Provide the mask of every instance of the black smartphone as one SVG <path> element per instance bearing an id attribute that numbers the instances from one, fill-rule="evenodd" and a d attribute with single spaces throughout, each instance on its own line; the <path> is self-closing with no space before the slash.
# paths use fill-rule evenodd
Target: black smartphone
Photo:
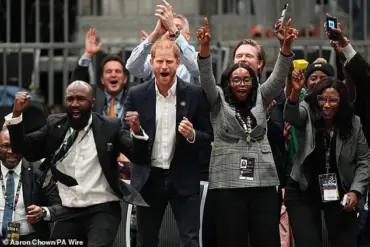
<path id="1" fill-rule="evenodd" d="M 337 28 L 337 18 L 333 17 L 329 15 L 327 15 L 327 30 L 329 34 L 329 39 L 332 40 L 336 41 L 339 39 L 339 35 L 336 32 L 331 29 L 336 28 Z"/>

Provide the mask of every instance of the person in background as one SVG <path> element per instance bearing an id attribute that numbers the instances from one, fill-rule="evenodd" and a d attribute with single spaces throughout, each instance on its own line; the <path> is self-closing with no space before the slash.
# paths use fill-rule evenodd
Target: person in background
<path id="1" fill-rule="evenodd" d="M 126 99 L 128 87 L 127 83 L 128 79 L 128 72 L 123 61 L 119 56 L 113 55 L 107 55 L 103 60 L 101 64 L 101 78 L 100 80 L 103 86 L 103 90 L 98 86 L 92 83 L 91 85 L 93 89 L 93 95 L 95 99 L 95 103 L 93 107 L 93 111 L 106 116 L 115 117 L 119 118 L 123 124 L 125 118 L 123 117 L 124 109 L 123 104 Z M 70 80 L 71 82 L 80 80 L 81 81 L 90 82 L 88 68 L 94 55 L 99 52 L 102 46 L 102 43 L 97 43 L 97 33 L 95 29 L 91 29 L 86 33 L 85 42 L 85 51 L 81 58 L 79 59 L 78 64 L 73 72 Z M 118 162 L 128 163 L 129 159 L 121 153 L 117 158 Z"/>
<path id="2" fill-rule="evenodd" d="M 274 71 L 267 82 L 259 85 L 254 66 L 263 67 L 258 57 L 258 47 L 254 46 L 242 47 L 248 49 L 244 56 L 255 59 L 256 63 L 235 63 L 229 66 L 222 74 L 221 87 L 217 86 L 212 69 L 212 59 L 210 51 L 210 43 L 211 35 L 208 20 L 204 19 L 204 26 L 198 30 L 197 34 L 200 44 L 200 48 L 198 61 L 201 85 L 206 94 L 211 109 L 211 120 L 214 132 L 214 146 L 212 151 L 210 168 L 209 189 L 206 202 L 215 232 L 214 236 L 215 242 L 213 246 L 240 246 L 240 243 L 248 244 L 249 240 L 253 247 L 276 247 L 280 246 L 278 195 L 276 188 L 279 184 L 279 179 L 266 133 L 267 123 L 267 108 L 282 90 L 293 59 L 292 46 L 293 41 L 296 37 L 297 31 L 290 27 L 290 20 L 284 28 L 284 38 L 281 50 Z M 242 168 L 243 161 L 247 162 L 247 168 Z"/>
<path id="3" fill-rule="evenodd" d="M 7 227 L 10 222 L 15 222 L 20 224 L 20 241 L 30 241 L 35 239 L 44 240 L 48 240 L 50 232 L 48 223 L 55 220 L 56 211 L 61 208 L 61 200 L 59 196 L 57 187 L 55 183 L 51 184 L 39 191 L 39 186 L 36 182 L 42 173 L 38 170 L 39 162 L 30 163 L 19 154 L 12 152 L 9 133 L 5 124 L 0 133 L 0 166 L 1 170 L 0 181 L 2 185 L 2 194 L 8 196 L 0 198 L 0 217 L 2 224 L 0 235 L 3 241 L 7 238 Z M 0 245 L 3 246 L 4 241 Z"/>
<path id="4" fill-rule="evenodd" d="M 335 74 L 334 68 L 329 64 L 328 64 L 326 60 L 322 58 L 318 58 L 311 64 L 305 69 L 304 76 L 305 84 L 301 91 L 300 90 L 299 102 L 303 100 L 308 94 L 312 92 L 315 85 L 325 77 L 330 76 L 334 76 Z M 287 156 L 284 170 L 285 176 L 285 181 L 290 177 L 290 173 L 293 165 L 294 158 L 298 150 L 298 143 L 297 130 L 293 127 L 287 122 L 285 122 L 284 131 L 284 138 L 287 145 Z M 286 81 L 285 92 L 286 96 L 289 97 L 293 89 L 292 76 L 297 73 L 292 64 L 291 71 L 288 76 Z"/>
<path id="5" fill-rule="evenodd" d="M 300 92 L 305 84 L 305 75 L 301 72 L 293 74 L 293 88 L 285 107 L 285 118 L 297 130 L 299 148 L 295 157 L 291 175 L 287 182 L 284 203 L 287 209 L 293 232 L 296 247 L 321 246 L 321 210 L 324 211 L 330 245 L 338 247 L 357 246 L 358 222 L 356 208 L 358 202 L 365 192 L 370 176 L 370 152 L 361 125 L 360 118 L 354 115 L 354 110 L 350 102 L 346 86 L 334 77 L 325 77 L 319 81 L 304 101 L 298 103 Z"/>
<path id="6" fill-rule="evenodd" d="M 54 105 L 50 107 L 49 108 L 49 114 L 59 114 L 64 112 L 63 107 L 60 105 Z"/>
<path id="7" fill-rule="evenodd" d="M 7 203 L 1 196 L 0 201 L 1 208 L 0 213 L 0 218 L 4 229 L 9 221 L 13 218 L 16 222 L 21 224 L 20 231 L 21 235 L 20 240 L 30 240 L 35 239 L 48 240 L 50 235 L 49 223 L 55 221 L 56 212 L 61 208 L 61 201 L 56 184 L 52 183 L 41 189 L 38 180 L 41 175 L 41 171 L 39 170 L 40 162 L 36 161 L 31 162 L 25 159 L 21 154 L 12 151 L 9 133 L 5 122 L 0 133 L 0 159 L 1 173 L 6 191 L 2 192 L 13 198 L 14 201 Z M 41 128 L 46 123 L 47 113 L 43 104 L 36 101 L 30 101 L 28 106 L 24 112 L 24 129 L 25 133 L 30 133 Z M 1 231 L 1 239 L 5 240 L 6 235 Z M 19 188 L 18 202 L 16 202 L 17 192 Z M 13 205 L 15 212 L 11 209 L 11 205 Z M 8 176 L 7 171 L 13 174 Z M 1 240 L 0 246 L 3 246 Z"/>
<path id="8" fill-rule="evenodd" d="M 163 0 L 163 5 L 157 5 L 156 15 L 158 19 L 155 28 L 140 45 L 135 48 L 127 61 L 126 68 L 133 76 L 144 79 L 144 82 L 152 81 L 155 76 L 150 65 L 150 58 L 151 60 L 150 52 L 151 48 L 156 41 L 162 37 L 162 39 L 167 39 L 172 41 L 180 48 L 180 64 L 176 72 L 178 77 L 183 81 L 194 84 L 199 84 L 199 72 L 197 64 L 197 55 L 194 47 L 188 43 L 191 37 L 188 20 L 182 15 L 174 13 L 172 6 Z"/>
<path id="9" fill-rule="evenodd" d="M 85 43 L 85 51 L 81 58 L 79 59 L 78 64 L 72 74 L 70 81 L 71 82 L 78 80 L 88 82 L 93 88 L 93 94 L 96 101 L 93 110 L 94 111 L 100 114 L 112 117 L 118 117 L 123 123 L 124 119 L 123 114 L 124 110 L 123 105 L 127 95 L 127 88 L 128 72 L 125 68 L 125 64 L 119 56 L 115 55 L 107 55 L 103 60 L 101 64 L 101 76 L 100 81 L 103 86 L 103 90 L 97 85 L 90 83 L 90 80 L 88 70 L 89 65 L 91 64 L 92 58 L 96 53 L 100 51 L 103 44 L 101 43 L 97 43 L 97 33 L 95 29 L 89 29 L 86 34 Z"/>

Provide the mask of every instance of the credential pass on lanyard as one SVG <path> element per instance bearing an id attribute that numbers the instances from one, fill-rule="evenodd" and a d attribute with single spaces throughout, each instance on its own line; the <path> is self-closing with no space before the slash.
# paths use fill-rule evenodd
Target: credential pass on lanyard
<path id="1" fill-rule="evenodd" d="M 325 148 L 325 158 L 326 156 L 325 162 L 326 172 L 328 175 L 330 168 L 330 157 L 332 140 L 334 135 L 334 131 L 332 129 L 329 134 L 329 144 L 326 137 L 326 135 L 324 140 Z"/>

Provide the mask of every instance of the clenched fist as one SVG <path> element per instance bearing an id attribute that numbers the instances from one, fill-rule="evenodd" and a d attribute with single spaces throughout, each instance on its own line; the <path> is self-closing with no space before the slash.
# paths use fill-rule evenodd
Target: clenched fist
<path id="1" fill-rule="evenodd" d="M 19 117 L 23 111 L 28 105 L 31 98 L 31 96 L 26 92 L 17 92 L 15 96 L 13 111 L 13 118 L 15 117 Z"/>
<path id="2" fill-rule="evenodd" d="M 192 123 L 191 123 L 185 116 L 179 125 L 178 129 L 181 134 L 191 142 L 195 141 L 194 140 L 195 135 L 195 131 L 194 131 Z"/>
<path id="3" fill-rule="evenodd" d="M 140 131 L 141 130 L 140 125 L 139 116 L 138 112 L 134 111 L 128 111 L 125 116 L 125 120 L 130 127 L 132 131 L 136 134 L 138 134 Z"/>

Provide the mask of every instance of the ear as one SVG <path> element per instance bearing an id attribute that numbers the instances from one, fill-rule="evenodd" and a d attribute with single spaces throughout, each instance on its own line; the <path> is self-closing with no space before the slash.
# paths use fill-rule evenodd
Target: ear
<path id="1" fill-rule="evenodd" d="M 180 64 L 180 58 L 177 58 L 176 61 L 176 68 L 178 68 Z"/>
<path id="2" fill-rule="evenodd" d="M 103 77 L 101 77 L 101 84 L 104 85 Z"/>
<path id="3" fill-rule="evenodd" d="M 126 74 L 123 79 L 123 83 L 126 84 L 128 79 L 128 76 Z"/>
<path id="4" fill-rule="evenodd" d="M 264 67 L 265 61 L 264 60 L 260 60 L 258 63 L 258 70 L 261 72 L 260 70 Z"/>
<path id="5" fill-rule="evenodd" d="M 189 32 L 184 32 L 184 38 L 188 41 L 189 41 L 191 37 L 191 33 Z"/>
<path id="6" fill-rule="evenodd" d="M 94 107 L 96 102 L 96 99 L 94 98 L 92 98 L 91 103 L 92 107 Z"/>
<path id="7" fill-rule="evenodd" d="M 150 62 L 151 66 L 153 66 L 153 62 L 154 62 L 152 57 L 151 56 Z"/>

